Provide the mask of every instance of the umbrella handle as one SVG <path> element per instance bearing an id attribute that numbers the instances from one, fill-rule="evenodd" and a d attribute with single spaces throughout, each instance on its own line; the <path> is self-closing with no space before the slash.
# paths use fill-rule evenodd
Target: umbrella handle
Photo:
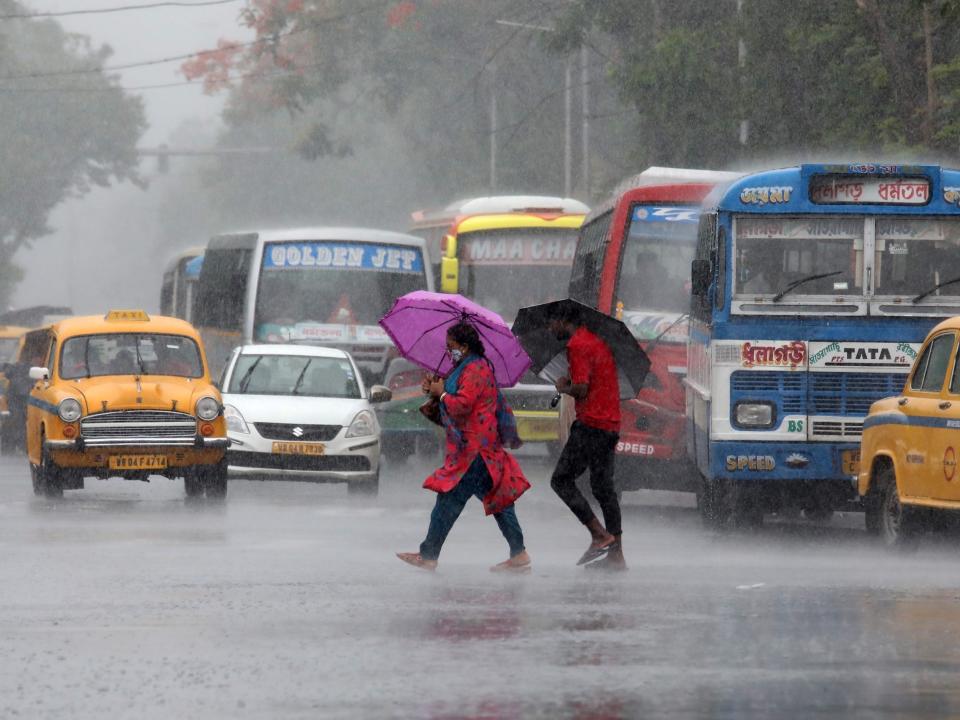
<path id="1" fill-rule="evenodd" d="M 552 399 L 550 403 L 550 407 L 553 408 L 557 407 L 561 399 L 561 393 L 557 392 L 555 395 Z"/>

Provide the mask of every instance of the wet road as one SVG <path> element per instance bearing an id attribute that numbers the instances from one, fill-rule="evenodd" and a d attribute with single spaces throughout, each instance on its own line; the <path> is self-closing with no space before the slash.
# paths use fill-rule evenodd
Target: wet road
<path id="1" fill-rule="evenodd" d="M 800 522 L 773 524 L 754 534 L 719 537 L 702 531 L 687 497 L 679 506 L 640 505 L 634 495 L 625 511 L 625 541 L 631 572 L 611 577 L 573 567 L 587 537 L 549 491 L 545 465 L 531 458 L 524 462 L 536 486 L 518 508 L 536 568 L 526 577 L 493 577 L 486 568 L 507 556 L 495 524 L 474 501 L 452 533 L 436 576 L 407 567 L 392 557 L 395 550 L 416 550 L 433 497 L 417 489 L 424 470 L 413 463 L 385 473 L 382 496 L 376 503 L 348 499 L 343 487 L 232 482 L 226 507 L 186 506 L 180 482 L 131 483 L 94 481 L 58 501 L 33 499 L 23 459 L 2 458 L 0 467 L 0 717 L 274 718 L 373 717 L 453 718 L 820 717 L 942 717 L 960 713 L 960 566 L 955 539 L 927 543 L 916 556 L 893 556 L 872 546 L 855 515 L 814 526 Z"/>

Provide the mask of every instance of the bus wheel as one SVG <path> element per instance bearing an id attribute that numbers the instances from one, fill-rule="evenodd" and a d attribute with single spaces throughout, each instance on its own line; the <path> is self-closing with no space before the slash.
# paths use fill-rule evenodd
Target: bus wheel
<path id="1" fill-rule="evenodd" d="M 881 481 L 879 511 L 879 535 L 884 545 L 890 548 L 909 549 L 915 548 L 918 537 L 917 511 L 913 508 L 903 505 L 900 500 L 894 471 L 892 467 L 885 467 L 877 479 Z"/>
<path id="2" fill-rule="evenodd" d="M 720 480 L 717 496 L 717 522 L 719 527 L 727 529 L 740 528 L 759 528 L 763 523 L 763 512 L 760 489 L 752 483 L 732 480 Z"/>
<path id="3" fill-rule="evenodd" d="M 703 525 L 708 528 L 715 529 L 719 529 L 718 503 L 719 486 L 719 481 L 715 480 L 711 480 L 701 476 L 696 495 L 697 506 Z"/>

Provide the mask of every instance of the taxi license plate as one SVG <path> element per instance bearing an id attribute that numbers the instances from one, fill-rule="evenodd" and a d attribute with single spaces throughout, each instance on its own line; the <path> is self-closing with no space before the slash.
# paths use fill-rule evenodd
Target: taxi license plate
<path id="1" fill-rule="evenodd" d="M 272 452 L 275 454 L 298 455 L 321 456 L 325 454 L 325 445 L 321 443 L 299 442 L 290 442 L 281 441 L 272 443 Z"/>
<path id="2" fill-rule="evenodd" d="M 166 455 L 123 455 L 121 456 L 110 456 L 109 461 L 109 468 L 113 470 L 152 470 L 165 469 L 168 465 Z"/>
<path id="3" fill-rule="evenodd" d="M 860 463 L 860 450 L 847 450 L 841 452 L 841 472 L 845 475 L 856 475 L 859 473 Z"/>

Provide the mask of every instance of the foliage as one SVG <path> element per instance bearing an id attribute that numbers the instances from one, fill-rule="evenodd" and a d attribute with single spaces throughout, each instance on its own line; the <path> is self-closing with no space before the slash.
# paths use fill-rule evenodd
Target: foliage
<path id="1" fill-rule="evenodd" d="M 615 46 L 607 67 L 625 102 L 632 104 L 642 121 L 644 157 L 651 163 L 720 165 L 779 155 L 850 152 L 956 156 L 960 125 L 955 119 L 960 90 L 960 1 L 948 0 L 741 0 L 705 0 L 675 3 L 664 0 L 577 0 L 569 4 L 559 25 L 565 32 L 554 43 L 560 50 L 600 33 Z M 739 130 L 744 121 L 749 129 L 745 144 L 740 142 Z M 742 65 L 738 50 L 740 42 L 745 52 Z"/>
<path id="2" fill-rule="evenodd" d="M 104 73 L 39 77 L 35 75 L 101 66 L 111 54 L 109 48 L 92 48 L 86 38 L 65 33 L 54 21 L 14 21 L 0 26 L 0 137 L 4 137 L 0 149 L 0 267 L 7 268 L 0 276 L 0 306 L 5 306 L 20 275 L 11 259 L 19 248 L 49 233 L 47 219 L 52 209 L 68 197 L 82 196 L 96 186 L 108 186 L 112 180 L 136 180 L 136 143 L 145 126 L 140 100 L 127 95 Z M 22 10 L 21 6 L 9 0 L 0 0 L 0 11 Z"/>

